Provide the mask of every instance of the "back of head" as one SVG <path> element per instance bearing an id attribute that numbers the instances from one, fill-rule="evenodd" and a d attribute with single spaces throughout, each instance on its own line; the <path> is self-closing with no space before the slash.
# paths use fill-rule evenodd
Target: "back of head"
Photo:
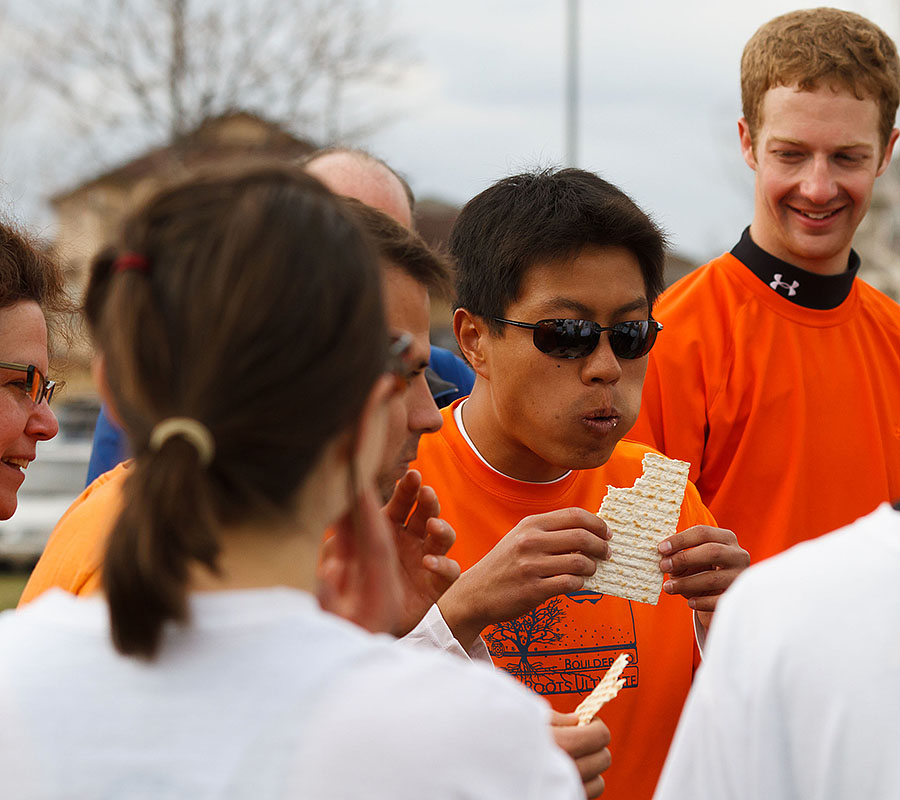
<path id="1" fill-rule="evenodd" d="M 893 128 L 900 97 L 900 62 L 894 43 L 881 28 L 858 14 L 833 8 L 817 8 L 794 11 L 772 19 L 757 30 L 745 46 L 741 63 L 741 84 L 743 115 L 748 121 L 751 138 L 755 135 L 761 123 L 763 97 L 769 89 L 780 86 L 795 87 L 806 92 L 825 87 L 850 92 L 859 99 L 873 99 L 879 107 L 879 129 L 882 146 L 886 146 Z"/>
<path id="2" fill-rule="evenodd" d="M 215 570 L 218 527 L 290 520 L 297 492 L 329 442 L 354 423 L 378 374 L 383 370 L 387 343 L 375 256 L 354 223 L 327 189 L 298 169 L 276 165 L 259 165 L 225 173 L 212 173 L 162 191 L 126 222 L 118 244 L 95 259 L 85 305 L 103 360 L 113 403 L 128 435 L 136 461 L 126 485 L 125 507 L 110 540 L 102 577 L 111 607 L 114 641 L 122 653 L 153 655 L 164 620 L 186 618 L 185 583 L 189 564 L 196 560 Z M 172 417 L 195 419 L 210 433 L 215 450 L 208 464 L 188 436 L 174 436 L 151 446 L 151 434 L 159 423 Z"/>
<path id="3" fill-rule="evenodd" d="M 492 318 L 504 316 L 507 308 L 518 296 L 524 276 L 531 266 L 576 255 L 586 247 L 622 247 L 632 252 L 640 264 L 651 307 L 664 285 L 665 238 L 659 228 L 625 193 L 593 173 L 572 168 L 559 170 L 551 169 L 508 177 L 496 183 L 469 201 L 460 212 L 452 231 L 449 244 L 457 272 L 457 304 L 484 319 L 495 332 L 503 328 Z"/>
<path id="4" fill-rule="evenodd" d="M 407 181 L 386 162 L 361 149 L 334 147 L 314 152 L 300 162 L 300 166 L 321 181 L 335 194 L 356 199 L 387 214 L 405 226 L 412 227 L 412 217 L 415 205 L 415 197 Z"/>
<path id="5" fill-rule="evenodd" d="M 404 226 L 388 215 L 353 198 L 345 197 L 342 201 L 360 227 L 365 232 L 381 260 L 404 273 L 423 286 L 433 295 L 449 297 L 452 291 L 451 268 L 448 260 L 439 252 L 433 249 L 414 231 Z"/>

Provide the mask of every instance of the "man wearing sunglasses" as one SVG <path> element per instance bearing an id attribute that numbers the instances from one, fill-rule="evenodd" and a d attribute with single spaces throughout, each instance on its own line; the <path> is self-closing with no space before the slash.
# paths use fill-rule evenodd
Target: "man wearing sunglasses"
<path id="1" fill-rule="evenodd" d="M 755 203 L 752 221 L 734 248 L 673 285 L 662 297 L 655 313 L 674 336 L 663 336 L 650 357 L 640 417 L 632 435 L 692 464 L 690 476 L 719 522 L 734 530 L 755 562 L 847 524 L 900 494 L 900 306 L 857 277 L 861 259 L 852 248 L 853 238 L 869 207 L 876 178 L 887 170 L 898 134 L 894 124 L 900 96 L 900 63 L 894 43 L 881 29 L 857 14 L 835 9 L 795 11 L 765 23 L 746 44 L 741 69 L 743 116 L 738 124 L 743 157 L 755 174 Z"/>
<path id="2" fill-rule="evenodd" d="M 438 433 L 423 437 L 415 467 L 440 496 L 442 516 L 457 530 L 457 540 L 450 553 L 465 571 L 438 603 L 451 629 L 464 645 L 482 633 L 495 663 L 542 694 L 560 711 L 572 711 L 621 651 L 631 655 L 624 691 L 602 713 L 617 748 L 607 779 L 606 797 L 650 798 L 691 681 L 695 654 L 695 611 L 701 636 L 719 596 L 749 560 L 731 532 L 718 529 L 692 484 L 688 486 L 677 532 L 660 549 L 660 568 L 669 575 L 657 606 L 582 591 L 584 579 L 616 547 L 597 511 L 609 485 L 628 487 L 640 476 L 646 447 L 623 439 L 637 417 L 647 356 L 657 337 L 668 335 L 650 314 L 661 285 L 665 246 L 660 231 L 624 193 L 591 173 L 572 169 L 519 175 L 502 180 L 470 201 L 458 217 L 449 244 L 457 262 L 458 308 L 453 319 L 461 351 L 477 373 L 472 395 L 443 410 L 444 424 Z"/>

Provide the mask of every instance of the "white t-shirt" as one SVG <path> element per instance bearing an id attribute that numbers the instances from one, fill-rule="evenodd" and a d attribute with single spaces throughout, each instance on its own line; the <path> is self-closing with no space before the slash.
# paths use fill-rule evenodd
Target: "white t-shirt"
<path id="1" fill-rule="evenodd" d="M 106 603 L 100 598 L 76 599 L 55 589 L 21 611 L 0 614 L 0 797 L 147 800 L 226 798 L 425 798 L 581 798 L 584 794 L 573 762 L 551 741 L 548 707 L 509 678 L 483 666 L 405 646 L 388 637 L 376 637 L 320 609 L 308 593 L 278 588 L 192 595 L 190 626 L 167 626 L 160 654 L 152 663 L 117 655 L 109 640 Z"/>
<path id="2" fill-rule="evenodd" d="M 842 530 L 797 546 L 746 571 L 724 595 L 714 617 L 704 658 L 687 702 L 654 799 L 729 800 L 740 798 L 772 800 L 863 800 L 900 797 L 900 514 L 886 505 Z"/>

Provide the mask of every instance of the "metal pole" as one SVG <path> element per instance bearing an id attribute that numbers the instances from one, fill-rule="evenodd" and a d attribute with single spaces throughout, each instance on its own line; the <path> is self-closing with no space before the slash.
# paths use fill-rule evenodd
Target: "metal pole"
<path id="1" fill-rule="evenodd" d="M 579 73 L 578 30 L 579 0 L 567 0 L 567 21 L 566 54 L 567 60 L 565 129 L 565 157 L 566 165 L 572 167 L 577 166 L 578 156 L 578 85 Z"/>

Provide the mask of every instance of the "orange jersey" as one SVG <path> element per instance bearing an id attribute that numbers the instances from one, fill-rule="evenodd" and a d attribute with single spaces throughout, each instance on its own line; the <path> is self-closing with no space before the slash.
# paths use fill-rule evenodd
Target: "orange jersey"
<path id="1" fill-rule="evenodd" d="M 669 456 L 691 462 L 690 476 L 721 526 L 732 529 L 755 562 L 849 523 L 885 502 L 900 499 L 900 306 L 853 275 L 856 262 L 841 276 L 812 276 L 775 259 L 754 245 L 747 234 L 735 250 L 755 271 L 729 252 L 679 281 L 663 294 L 653 313 L 666 327 L 650 355 L 639 420 L 628 436 L 651 444 Z M 825 301 L 816 308 L 797 304 L 802 282 L 828 290 L 834 278 L 844 287 L 830 308 Z"/>
<path id="2" fill-rule="evenodd" d="M 19 601 L 20 608 L 50 588 L 57 587 L 76 595 L 89 594 L 99 590 L 101 582 L 101 567 L 107 538 L 121 510 L 122 486 L 127 475 L 128 461 L 103 474 L 90 484 L 74 502 L 56 525 L 40 559 L 32 573 Z"/>
<path id="3" fill-rule="evenodd" d="M 556 597 L 519 619 L 485 629 L 483 635 L 495 664 L 541 694 L 559 711 L 572 712 L 622 651 L 630 655 L 624 690 L 599 714 L 611 731 L 614 756 L 603 798 L 651 798 L 691 682 L 695 650 L 693 615 L 684 598 L 662 594 L 657 607 L 585 591 Z M 444 424 L 439 432 L 421 438 L 418 460 L 410 466 L 421 471 L 424 482 L 434 488 L 440 500 L 441 514 L 457 531 L 457 541 L 449 553 L 465 570 L 486 555 L 523 517 L 571 506 L 597 512 L 609 486 L 629 487 L 642 473 L 642 457 L 651 448 L 628 441 L 619 442 L 607 464 L 594 470 L 575 471 L 554 483 L 525 483 L 501 475 L 482 462 L 462 436 L 452 416 L 457 404 L 442 410 Z M 716 525 L 712 515 L 703 505 L 695 488 L 688 484 L 678 530 L 697 524 Z"/>

